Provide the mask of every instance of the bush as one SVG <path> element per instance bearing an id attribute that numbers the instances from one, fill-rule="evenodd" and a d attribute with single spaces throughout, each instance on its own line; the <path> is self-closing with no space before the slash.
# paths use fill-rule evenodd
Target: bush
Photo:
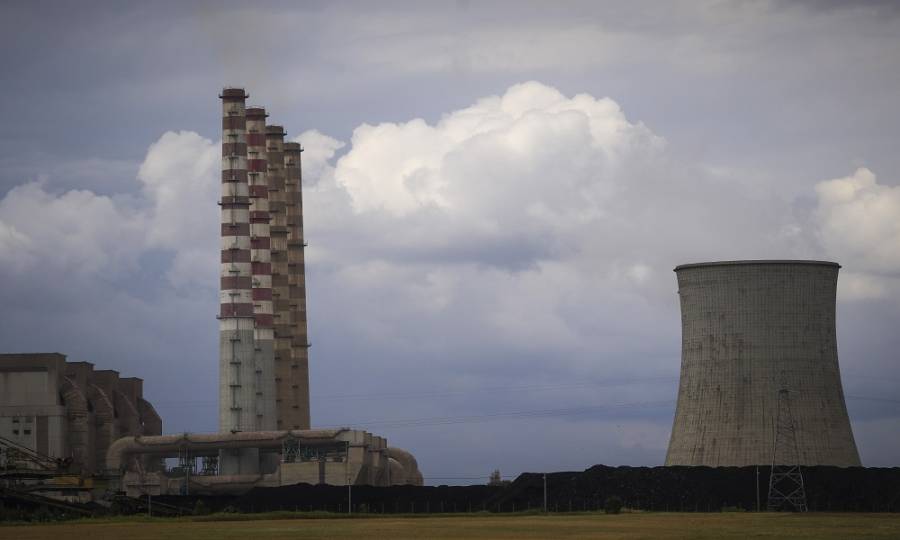
<path id="1" fill-rule="evenodd" d="M 619 514 L 623 506 L 623 502 L 621 498 L 617 496 L 611 496 L 607 497 L 604 503 L 604 509 L 607 514 Z"/>
<path id="2" fill-rule="evenodd" d="M 32 514 L 32 520 L 38 522 L 47 522 L 55 520 L 55 515 L 46 506 L 42 506 Z"/>
<path id="3" fill-rule="evenodd" d="M 203 500 L 197 500 L 193 510 L 193 515 L 198 516 L 207 515 L 211 513 L 209 507 L 205 504 Z"/>

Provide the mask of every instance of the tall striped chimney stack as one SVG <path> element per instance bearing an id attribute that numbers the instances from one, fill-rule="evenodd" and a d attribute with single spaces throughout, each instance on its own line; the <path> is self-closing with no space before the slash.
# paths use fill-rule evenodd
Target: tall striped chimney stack
<path id="1" fill-rule="evenodd" d="M 250 236 L 253 310 L 254 316 L 254 376 L 255 398 L 254 407 L 255 421 L 254 430 L 271 430 L 276 428 L 274 367 L 273 350 L 274 344 L 270 244 L 270 221 L 268 187 L 268 162 L 266 150 L 266 110 L 261 107 L 251 107 L 246 110 L 247 124 L 248 176 L 250 199 Z"/>
<path id="2" fill-rule="evenodd" d="M 284 163 L 285 171 L 285 207 L 287 231 L 288 293 L 287 318 L 291 327 L 291 363 L 290 372 L 289 406 L 283 407 L 281 416 L 285 425 L 293 429 L 308 429 L 310 425 L 308 351 L 305 268 L 305 245 L 303 227 L 301 157 L 302 148 L 300 143 L 285 143 Z"/>
<path id="3" fill-rule="evenodd" d="M 248 95 L 242 88 L 225 88 L 220 96 L 223 106 L 221 227 L 220 326 L 220 388 L 219 429 L 223 432 L 310 428 L 305 277 L 304 272 L 300 153 L 302 149 L 298 143 L 286 142 L 283 126 L 266 124 L 267 112 L 261 107 L 246 107 Z M 240 454 L 226 459 L 221 465 L 247 472 L 252 456 Z"/>
<path id="4" fill-rule="evenodd" d="M 256 408 L 255 323 L 254 304 L 252 286 L 250 221 L 250 201 L 248 179 L 248 143 L 245 101 L 248 96 L 242 88 L 225 88 L 221 94 L 223 114 L 221 225 L 220 310 L 220 367 L 219 427 L 222 432 L 253 430 L 257 424 L 254 412 Z"/>

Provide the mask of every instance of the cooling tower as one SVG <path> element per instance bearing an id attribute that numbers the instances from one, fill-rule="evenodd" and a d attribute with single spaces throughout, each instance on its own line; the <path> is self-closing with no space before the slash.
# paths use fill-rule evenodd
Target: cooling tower
<path id="1" fill-rule="evenodd" d="M 682 316 L 682 360 L 678 401 L 665 465 L 714 466 L 771 465 L 773 458 L 774 429 L 780 389 L 787 388 L 801 465 L 861 466 L 847 413 L 838 366 L 835 317 L 836 284 L 840 265 L 830 262 L 808 261 L 730 261 L 681 265 L 676 268 Z"/>

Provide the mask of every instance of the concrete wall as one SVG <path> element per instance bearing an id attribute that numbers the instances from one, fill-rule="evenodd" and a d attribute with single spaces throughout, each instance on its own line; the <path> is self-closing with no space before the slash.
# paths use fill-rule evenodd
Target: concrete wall
<path id="1" fill-rule="evenodd" d="M 65 356 L 57 353 L 41 354 L 10 354 L 0 355 L 0 436 L 45 455 L 56 457 L 65 457 L 68 449 L 66 438 L 67 414 L 61 399 L 61 387 L 65 369 Z"/>
<path id="2" fill-rule="evenodd" d="M 64 355 L 56 353 L 31 354 L 0 354 L 0 435 L 26 447 L 53 458 L 68 458 L 72 460 L 72 471 L 87 475 L 103 471 L 106 451 L 113 440 L 122 435 L 161 434 L 162 422 L 151 405 L 142 396 L 142 380 L 137 378 L 120 378 L 118 372 L 110 370 L 95 371 L 89 362 L 67 362 Z"/>
<path id="3" fill-rule="evenodd" d="M 311 430 L 171 435 L 159 437 L 123 438 L 110 449 L 109 462 L 121 464 L 121 486 L 131 497 L 146 494 L 176 494 L 183 491 L 185 483 L 185 475 L 167 475 L 138 468 L 136 463 L 151 458 L 175 457 L 186 450 L 191 456 L 219 454 L 221 472 L 217 475 L 196 475 L 191 478 L 189 488 L 190 493 L 242 493 L 254 487 L 273 487 L 300 483 L 340 485 L 347 484 L 381 486 L 404 484 L 422 485 L 422 477 L 413 456 L 403 450 L 388 448 L 386 439 L 362 431 L 342 429 L 338 430 Z M 297 453 L 291 462 L 276 463 L 271 472 L 256 470 L 255 465 L 270 456 L 276 458 L 283 446 L 293 441 L 297 446 Z M 230 471 L 224 473 L 221 459 L 228 459 Z"/>
<path id="4" fill-rule="evenodd" d="M 782 386 L 788 387 L 801 465 L 860 466 L 860 462 L 845 405 L 838 364 L 835 331 L 835 298 L 839 264 L 810 261 L 752 261 L 684 265 L 676 268 L 682 315 L 682 362 L 678 401 L 665 465 L 741 466 L 771 463 L 778 392 Z"/>
<path id="5" fill-rule="evenodd" d="M 280 485 L 292 485 L 302 483 L 316 485 L 322 483 L 332 485 L 346 485 L 349 478 L 354 484 L 361 465 L 357 463 L 350 470 L 349 461 L 307 461 L 291 463 L 281 463 L 279 473 Z"/>

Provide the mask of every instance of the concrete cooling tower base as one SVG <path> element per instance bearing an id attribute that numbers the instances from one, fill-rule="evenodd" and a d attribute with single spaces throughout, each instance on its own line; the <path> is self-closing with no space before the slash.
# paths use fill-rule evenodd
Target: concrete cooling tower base
<path id="1" fill-rule="evenodd" d="M 677 407 L 665 465 L 712 466 L 772 465 L 779 391 L 785 388 L 793 417 L 799 465 L 861 466 L 847 414 L 838 366 L 835 317 L 835 300 L 839 265 L 831 262 L 807 261 L 733 261 L 682 265 L 676 268 L 682 314 L 682 363 Z"/>

